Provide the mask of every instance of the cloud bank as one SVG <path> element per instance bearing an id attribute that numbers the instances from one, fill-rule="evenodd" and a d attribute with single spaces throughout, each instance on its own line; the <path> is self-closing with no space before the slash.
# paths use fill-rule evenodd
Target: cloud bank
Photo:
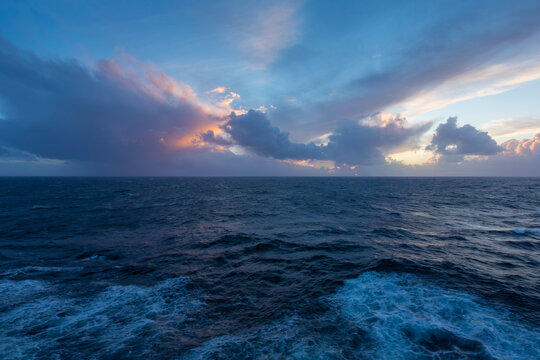
<path id="1" fill-rule="evenodd" d="M 383 120 L 380 116 L 365 118 L 363 122 L 346 120 L 327 137 L 327 143 L 318 145 L 312 142 L 306 144 L 290 142 L 288 132 L 282 132 L 279 128 L 272 126 L 266 114 L 258 111 L 250 110 L 247 114 L 239 115 L 231 114 L 228 121 L 222 127 L 225 133 L 229 135 L 230 139 L 215 136 L 212 130 L 201 135 L 203 140 L 221 145 L 239 145 L 263 157 L 271 157 L 275 159 L 308 160 L 323 160 L 351 166 L 380 164 L 385 162 L 385 153 L 415 139 L 427 131 L 431 125 L 430 123 L 415 127 L 406 127 L 406 118 L 398 116 L 388 117 Z"/>
<path id="2" fill-rule="evenodd" d="M 158 162 L 167 162 L 175 152 L 175 142 L 197 129 L 214 124 L 219 117 L 198 101 L 194 93 L 189 86 L 177 82 L 151 66 L 145 66 L 126 56 L 111 60 L 98 62 L 94 69 L 89 69 L 74 60 L 46 60 L 18 49 L 0 37 L 0 94 L 3 118 L 0 122 L 0 144 L 32 153 L 42 157 L 90 162 L 120 163 L 131 166 L 144 166 Z"/>
<path id="3" fill-rule="evenodd" d="M 421 166 L 407 166 L 388 160 L 392 153 L 418 148 L 419 139 L 431 128 L 431 123 L 408 127 L 406 117 L 380 113 L 355 120 L 336 120 L 337 126 L 326 135 L 305 143 L 292 141 L 288 133 L 273 125 L 266 113 L 254 110 L 244 113 L 231 111 L 231 104 L 239 95 L 221 86 L 207 92 L 220 101 L 210 105 L 201 101 L 190 87 L 171 78 L 153 66 L 144 64 L 124 54 L 110 60 L 100 61 L 90 69 L 73 60 L 44 59 L 19 49 L 0 37 L 0 174 L 10 169 L 21 169 L 20 173 L 31 174 L 31 168 L 24 163 L 42 167 L 53 166 L 71 166 L 64 174 L 147 175 L 251 175 L 290 174 L 323 175 L 341 168 L 350 171 L 362 170 L 359 174 L 419 175 L 491 174 L 497 174 L 501 166 L 514 170 L 516 174 L 534 173 L 533 169 L 540 163 L 540 134 L 530 139 L 510 140 L 499 145 L 487 134 L 470 125 L 458 126 L 455 117 L 438 126 L 427 149 L 440 156 L 440 163 Z M 317 161 L 335 164 L 314 168 L 300 167 L 308 161 Z M 464 161 L 467 155 L 481 155 L 488 158 Z M 242 148 L 244 152 L 235 152 L 234 148 Z"/>

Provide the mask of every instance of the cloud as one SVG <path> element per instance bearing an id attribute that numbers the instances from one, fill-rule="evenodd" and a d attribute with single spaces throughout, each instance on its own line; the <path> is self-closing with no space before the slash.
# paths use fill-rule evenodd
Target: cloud
<path id="1" fill-rule="evenodd" d="M 19 150 L 0 146 L 0 162 L 15 162 L 26 161 L 37 162 L 43 160 L 49 160 L 47 159 L 43 159 L 33 154 Z"/>
<path id="2" fill-rule="evenodd" d="M 241 32 L 243 46 L 249 50 L 250 55 L 256 63 L 265 66 L 273 62 L 281 51 L 294 44 L 298 38 L 298 26 L 297 11 L 300 5 L 293 2 L 287 3 L 276 3 L 269 7 L 263 9 L 256 15 L 257 21 L 246 23 Z"/>
<path id="3" fill-rule="evenodd" d="M 492 121 L 484 126 L 483 125 L 483 129 L 487 131 L 491 134 L 493 138 L 499 138 L 520 135 L 525 136 L 528 134 L 535 134 L 536 132 L 540 132 L 540 117 L 525 117 L 521 118 L 501 119 Z"/>
<path id="4" fill-rule="evenodd" d="M 397 106 L 395 110 L 412 115 L 424 113 L 447 106 L 451 104 L 482 97 L 499 94 L 510 90 L 516 87 L 517 85 L 536 80 L 540 78 L 540 68 L 538 55 L 523 61 L 522 60 L 476 67 L 471 70 L 466 71 L 437 85 L 430 89 L 425 89 L 420 91 Z"/>
<path id="5" fill-rule="evenodd" d="M 344 121 L 329 137 L 329 141 L 325 148 L 326 157 L 341 164 L 358 165 L 366 165 L 381 164 L 385 162 L 385 156 L 388 152 L 416 139 L 431 127 L 431 123 L 426 124 L 414 127 L 406 127 L 406 118 L 401 116 L 389 116 L 383 117 L 381 115 L 364 118 L 362 123 L 351 121 Z"/>
<path id="6" fill-rule="evenodd" d="M 540 133 L 531 138 L 518 139 L 512 139 L 502 143 L 500 147 L 504 150 L 493 155 L 474 158 L 458 163 L 439 162 L 439 163 L 407 170 L 412 170 L 420 175 L 482 176 L 540 176 L 540 140 Z"/>
<path id="7" fill-rule="evenodd" d="M 522 156 L 540 155 L 540 132 L 533 137 L 534 138 L 528 139 L 522 139 L 520 140 L 512 139 L 502 143 L 501 147 L 511 154 L 514 154 Z"/>
<path id="8" fill-rule="evenodd" d="M 45 158 L 113 164 L 121 164 L 126 167 L 146 168 L 171 162 L 181 150 L 179 145 L 186 136 L 204 129 L 218 126 L 221 114 L 212 107 L 201 103 L 188 85 L 180 83 L 169 77 L 153 66 L 144 66 L 134 59 L 123 54 L 114 59 L 98 62 L 92 70 L 73 60 L 52 60 L 39 58 L 31 53 L 22 51 L 0 37 L 0 105 L 4 119 L 0 119 L 0 144 Z"/>
<path id="9" fill-rule="evenodd" d="M 211 90 L 206 92 L 208 94 L 215 93 L 220 94 L 225 93 L 228 89 L 224 87 L 220 86 L 221 87 L 217 87 Z"/>
<path id="10" fill-rule="evenodd" d="M 409 142 L 427 130 L 428 125 L 407 129 L 405 118 L 378 115 L 358 121 L 344 121 L 321 143 L 297 143 L 289 140 L 289 134 L 272 125 L 264 112 L 252 110 L 245 114 L 234 112 L 224 118 L 221 97 L 216 105 L 202 103 L 190 87 L 169 77 L 154 66 L 146 65 L 123 53 L 113 59 L 100 61 L 92 68 L 88 68 L 73 60 L 48 60 L 19 49 L 0 38 L 0 95 L 3 118 L 0 122 L 0 145 L 39 160 L 59 159 L 87 164 L 98 173 L 110 172 L 116 174 L 167 173 L 167 170 L 184 166 L 189 154 L 195 154 L 203 161 L 217 157 L 216 152 L 227 152 L 230 158 L 236 156 L 228 150 L 238 145 L 259 156 L 281 160 L 303 161 L 307 160 L 330 161 L 351 166 L 363 164 L 384 163 L 387 152 Z M 213 92 L 234 100 L 240 96 L 225 89 Z"/>
<path id="11" fill-rule="evenodd" d="M 237 144 L 261 156 L 284 160 L 315 160 L 332 161 L 350 166 L 380 164 L 385 162 L 385 154 L 389 151 L 412 141 L 429 129 L 430 124 L 410 128 L 406 127 L 406 118 L 399 116 L 384 116 L 380 115 L 364 118 L 362 122 L 354 121 L 343 121 L 341 125 L 327 137 L 327 142 L 322 144 L 308 143 L 295 143 L 290 141 L 289 134 L 272 125 L 266 115 L 258 111 L 250 110 L 247 114 L 239 115 L 231 114 L 229 121 L 221 127 L 230 139 L 215 136 L 213 132 L 207 132 L 201 135 L 204 141 L 211 142 L 222 145 Z"/>
<path id="12" fill-rule="evenodd" d="M 200 134 L 200 137 L 203 142 L 216 144 L 222 146 L 230 146 L 234 145 L 234 142 L 229 139 L 222 136 L 217 136 L 213 130 L 207 130 L 209 131 Z"/>
<path id="13" fill-rule="evenodd" d="M 321 148 L 312 143 L 306 144 L 298 143 L 294 143 L 289 140 L 289 134 L 285 132 L 281 132 L 277 127 L 272 126 L 266 115 L 260 111 L 250 110 L 247 114 L 239 115 L 231 114 L 229 121 L 223 126 L 223 130 L 228 133 L 234 142 L 252 151 L 258 155 L 278 159 L 292 159 L 296 160 L 309 159 L 319 159 L 323 156 L 321 152 Z"/>
<path id="14" fill-rule="evenodd" d="M 353 118 L 384 110 L 407 101 L 412 102 L 404 106 L 410 111 L 419 112 L 431 110 L 458 101 L 505 91 L 520 83 L 538 78 L 537 53 L 540 24 L 537 20 L 540 15 L 540 6 L 530 1 L 511 8 L 496 3 L 488 4 L 480 11 L 491 14 L 489 18 L 470 9 L 467 13 L 461 13 L 454 18 L 448 18 L 423 29 L 422 34 L 394 52 L 388 49 L 387 60 L 377 70 L 362 74 L 339 90 L 340 96 L 318 104 L 316 111 L 331 119 L 347 117 Z M 520 68 L 519 74 L 515 73 L 515 68 Z"/>
<path id="15" fill-rule="evenodd" d="M 438 126 L 430 144 L 425 148 L 443 156 L 443 159 L 452 162 L 458 162 L 463 160 L 465 155 L 495 155 L 503 149 L 489 136 L 487 132 L 481 132 L 474 127 L 468 124 L 461 127 L 457 127 L 457 117 L 449 117 L 445 123 Z"/>

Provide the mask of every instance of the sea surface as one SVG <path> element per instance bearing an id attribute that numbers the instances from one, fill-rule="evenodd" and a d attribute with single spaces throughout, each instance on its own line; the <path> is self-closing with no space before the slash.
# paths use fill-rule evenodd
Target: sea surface
<path id="1" fill-rule="evenodd" d="M 540 178 L 0 178 L 0 359 L 442 359 L 540 359 Z"/>

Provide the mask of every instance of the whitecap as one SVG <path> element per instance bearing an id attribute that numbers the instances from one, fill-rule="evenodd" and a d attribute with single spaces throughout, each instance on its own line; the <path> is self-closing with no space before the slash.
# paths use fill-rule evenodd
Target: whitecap
<path id="1" fill-rule="evenodd" d="M 38 280 L 26 280 L 18 281 L 6 279 L 2 279 L 0 282 L 0 290 L 1 308 L 5 306 L 11 306 L 15 303 L 19 303 L 24 301 L 28 298 L 37 294 L 47 291 L 49 287 L 46 283 Z"/>
<path id="2" fill-rule="evenodd" d="M 237 333 L 214 338 L 191 350 L 179 358 L 183 360 L 200 360 L 213 358 L 226 359 L 248 358 L 265 359 L 447 359 L 481 358 L 486 359 L 540 359 L 540 330 L 521 322 L 501 306 L 488 304 L 476 297 L 463 292 L 442 289 L 407 274 L 386 274 L 368 271 L 355 279 L 349 280 L 336 294 L 320 300 L 330 306 L 327 311 L 317 314 L 295 314 L 268 324 Z"/>
<path id="3" fill-rule="evenodd" d="M 516 233 L 521 235 L 529 233 L 533 234 L 537 234 L 540 235 L 540 230 L 530 229 L 513 229 L 512 232 Z"/>
<path id="4" fill-rule="evenodd" d="M 102 255 L 96 254 L 94 254 L 90 256 L 85 258 L 81 259 L 81 261 L 95 261 L 95 260 L 99 261 L 103 261 L 107 260 L 107 257 Z"/>
<path id="5" fill-rule="evenodd" d="M 314 332 L 307 320 L 295 315 L 261 327 L 242 332 L 238 334 L 221 336 L 210 340 L 184 354 L 179 360 L 231 359 L 311 359 L 344 359 L 344 349 L 334 342 L 335 336 L 323 336 Z"/>
<path id="6" fill-rule="evenodd" d="M 509 359 L 540 359 L 540 330 L 517 320 L 511 313 L 500 306 L 488 304 L 476 297 L 462 292 L 443 289 L 429 284 L 409 274 L 383 274 L 375 272 L 367 272 L 355 279 L 347 281 L 345 285 L 331 300 L 350 319 L 359 325 L 368 334 L 374 343 L 371 353 L 372 358 L 412 359 L 424 356 L 439 358 L 466 358 L 473 357 Z"/>
<path id="7" fill-rule="evenodd" d="M 33 205 L 31 208 L 31 210 L 42 210 L 53 209 L 57 207 L 50 205 Z"/>
<path id="8" fill-rule="evenodd" d="M 182 278 L 174 278 L 159 283 L 151 287 L 131 286 L 112 286 L 97 295 L 86 298 L 72 298 L 58 295 L 38 296 L 0 314 L 0 352 L 4 359 L 36 359 L 61 357 L 68 352 L 72 352 L 85 359 L 139 357 L 143 358 L 162 342 L 171 341 L 181 328 L 181 324 L 189 318 L 190 314 L 201 309 L 202 303 L 186 289 L 188 281 Z M 27 291 L 43 290 L 34 283 L 10 280 L 9 286 L 21 289 L 34 285 Z"/>

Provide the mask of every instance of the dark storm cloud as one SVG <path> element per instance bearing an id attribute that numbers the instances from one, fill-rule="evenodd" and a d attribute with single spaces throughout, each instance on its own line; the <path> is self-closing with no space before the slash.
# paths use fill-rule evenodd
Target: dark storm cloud
<path id="1" fill-rule="evenodd" d="M 445 123 L 438 126 L 432 139 L 430 145 L 426 146 L 426 150 L 430 150 L 436 153 L 443 155 L 445 160 L 454 161 L 462 161 L 465 155 L 493 155 L 503 150 L 488 134 L 487 132 L 483 132 L 468 124 L 461 127 L 457 127 L 457 117 L 449 117 Z"/>
<path id="2" fill-rule="evenodd" d="M 145 73 L 138 77 L 131 72 L 125 72 L 112 61 L 101 61 L 93 71 L 72 60 L 48 60 L 20 50 L 0 37 L 0 106 L 4 119 L 0 119 L 0 144 L 46 158 L 115 164 L 124 163 L 143 168 L 149 164 L 168 160 L 174 150 L 164 145 L 166 139 L 184 134 L 201 122 L 210 122 L 209 118 L 196 103 L 189 100 L 189 88 L 182 88 L 177 91 L 183 96 L 175 96 L 162 89 L 170 89 L 178 85 L 161 73 Z M 160 88 L 160 81 L 167 85 Z M 137 71 L 147 71 L 139 67 Z"/>
<path id="3" fill-rule="evenodd" d="M 223 128 L 235 143 L 244 147 L 261 156 L 270 157 L 277 159 L 308 160 L 329 160 L 352 166 L 357 165 L 367 165 L 384 163 L 384 157 L 385 151 L 398 147 L 424 133 L 432 124 L 426 124 L 422 126 L 409 128 L 405 127 L 405 119 L 398 117 L 393 118 L 386 122 L 375 126 L 363 124 L 355 121 L 344 121 L 328 138 L 328 143 L 324 145 L 318 145 L 312 142 L 306 144 L 290 142 L 288 133 L 280 131 L 277 127 L 272 126 L 265 113 L 252 110 L 246 114 L 237 116 L 233 114 Z M 207 133 L 202 135 L 204 140 L 219 143 L 220 139 L 211 134 Z"/>
<path id="4" fill-rule="evenodd" d="M 278 159 L 292 159 L 296 160 L 311 159 L 320 159 L 322 156 L 321 148 L 313 143 L 306 144 L 298 143 L 294 143 L 289 140 L 289 134 L 285 132 L 281 132 L 277 127 L 272 126 L 265 114 L 258 111 L 251 110 L 246 114 L 238 116 L 233 114 L 223 128 L 229 134 L 236 143 L 251 150 L 260 156 L 271 157 Z"/>
<path id="5" fill-rule="evenodd" d="M 324 150 L 328 159 L 334 160 L 338 163 L 343 163 L 351 165 L 365 165 L 380 164 L 384 163 L 384 155 L 386 151 L 393 149 L 410 141 L 415 139 L 424 133 L 431 127 L 431 123 L 409 128 L 405 127 L 405 119 L 398 116 L 393 119 L 382 126 L 371 126 L 365 125 L 352 121 L 346 121 L 329 136 L 329 141 Z"/>
<path id="6" fill-rule="evenodd" d="M 208 143 L 212 143 L 223 146 L 229 146 L 234 144 L 233 142 L 227 139 L 221 137 L 217 137 L 214 132 L 213 130 L 209 130 L 206 132 L 201 134 L 200 136 L 203 141 Z"/>

